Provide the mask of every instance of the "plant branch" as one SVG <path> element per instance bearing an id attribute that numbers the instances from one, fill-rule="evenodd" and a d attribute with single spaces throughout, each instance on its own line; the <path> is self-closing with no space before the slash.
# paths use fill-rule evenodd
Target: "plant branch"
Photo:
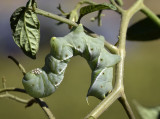
<path id="1" fill-rule="evenodd" d="M 55 119 L 54 115 L 53 115 L 48 106 L 43 100 L 39 98 L 35 98 L 35 99 L 40 106 L 48 117 L 50 119 Z"/>
<path id="2" fill-rule="evenodd" d="M 9 91 L 19 92 L 22 93 L 26 93 L 24 89 L 18 88 L 13 88 L 15 87 L 11 88 L 0 89 L 0 93 L 1 93 Z"/>
<path id="3" fill-rule="evenodd" d="M 88 0 L 81 0 L 83 1 L 79 1 L 82 2 L 83 4 L 87 4 L 94 5 L 98 3 Z"/>
<path id="4" fill-rule="evenodd" d="M 26 100 L 18 97 L 8 93 L 6 94 L 0 95 L 0 98 L 8 98 L 16 101 L 21 103 L 26 104 L 30 101 L 28 100 Z"/>
<path id="5" fill-rule="evenodd" d="M 104 45 L 111 53 L 118 54 L 118 48 L 115 46 L 111 44 L 107 41 L 105 39 Z"/>
<path id="6" fill-rule="evenodd" d="M 85 118 L 86 119 L 90 119 L 91 117 L 97 119 L 107 108 L 108 110 L 108 108 L 112 103 L 116 101 L 116 99 L 120 97 L 120 92 L 119 91 L 117 92 L 118 91 L 114 89 L 104 100 L 102 100 L 100 104 L 96 106 L 98 107 L 94 108 L 94 110 L 92 110 L 92 112 L 88 114 Z"/>
<path id="7" fill-rule="evenodd" d="M 24 76 L 26 73 L 25 68 L 13 57 L 12 56 L 8 56 L 8 58 L 10 58 L 19 68 L 22 72 Z"/>
<path id="8" fill-rule="evenodd" d="M 52 113 L 48 107 L 48 106 L 42 99 L 38 99 L 38 98 L 34 101 L 33 102 L 34 98 L 33 98 L 29 100 L 23 99 L 11 94 L 7 93 L 6 94 L 0 95 L 0 98 L 7 98 L 17 101 L 17 102 L 29 105 L 31 104 L 29 104 L 32 100 L 32 103 L 38 103 L 45 113 L 49 119 L 55 119 L 55 118 Z M 6 91 L 16 91 L 14 90 L 8 89 L 10 90 L 6 89 Z M 28 107 L 27 105 L 26 107 Z"/>
<path id="9" fill-rule="evenodd" d="M 36 8 L 32 9 L 34 8 L 30 8 L 28 9 L 34 10 L 35 13 L 49 18 L 54 19 L 58 21 L 60 21 L 67 24 L 72 26 L 76 26 L 77 28 L 78 24 L 68 19 L 62 17 L 55 14 L 53 14 L 49 12 Z"/>
<path id="10" fill-rule="evenodd" d="M 50 13 L 40 9 L 36 8 L 32 9 L 34 8 L 30 8 L 28 9 L 34 10 L 35 13 L 42 15 L 46 17 L 48 17 L 52 19 L 54 19 L 61 22 L 65 23 L 69 25 L 77 27 L 78 25 L 78 24 L 66 18 L 64 18 L 55 14 Z M 106 48 L 107 48 L 113 53 L 117 53 L 118 49 L 117 51 L 117 47 L 111 44 L 105 40 L 105 44 L 104 42 Z M 87 34 L 88 34 L 93 37 L 95 37 L 99 36 L 84 26 L 85 29 Z"/>
<path id="11" fill-rule="evenodd" d="M 123 0 L 116 0 L 116 2 L 119 6 L 123 6 Z"/>
<path id="12" fill-rule="evenodd" d="M 7 88 L 6 86 L 6 82 L 5 84 L 6 80 L 5 77 L 2 77 L 2 83 L 3 89 L 0 90 L 0 93 L 6 92 L 4 93 L 6 94 L 0 95 L 0 98 L 8 98 L 16 101 L 24 104 L 27 104 L 28 100 L 23 99 L 8 93 L 8 91 L 18 91 L 18 90 L 18 88 Z M 19 92 L 25 93 L 23 92 L 26 92 L 22 89 L 20 89 Z"/>
<path id="13" fill-rule="evenodd" d="M 143 4 L 141 11 L 142 12 L 151 19 L 152 19 L 152 21 L 158 25 L 160 28 L 160 20 L 156 14 L 151 11 L 148 7 Z"/>
<path id="14" fill-rule="evenodd" d="M 6 94 L 1 94 L 0 97 L 1 98 L 8 98 L 12 100 L 16 101 L 23 104 L 26 104 L 26 107 L 28 107 L 32 105 L 34 103 L 38 103 L 39 105 L 43 110 L 49 119 L 55 119 L 55 116 L 54 118 L 53 114 L 48 107 L 48 106 L 42 99 L 36 98 L 32 98 L 29 100 L 23 99 L 9 93 L 7 92 L 10 91 L 14 91 L 22 93 L 23 93 L 27 94 L 26 93 L 24 89 L 16 88 L 7 88 L 5 82 L 6 81 L 4 77 L 2 77 L 2 83 L 3 89 L 0 89 L 0 93 L 5 93 Z M 15 60 L 13 61 L 18 61 L 16 60 Z"/>
<path id="15" fill-rule="evenodd" d="M 114 1 L 116 0 L 110 0 L 111 3 L 117 8 L 119 13 L 121 13 L 125 11 Z M 120 1 L 121 1 L 122 0 L 120 0 Z"/>
<path id="16" fill-rule="evenodd" d="M 38 103 L 45 113 L 49 119 L 55 119 L 55 116 L 54 118 L 53 114 L 48 107 L 48 106 L 42 99 L 38 99 L 38 97 L 34 102 L 34 98 L 33 98 L 29 100 L 23 99 L 8 93 L 2 95 L 0 95 L 0 98 L 8 98 L 16 101 L 20 103 L 26 104 L 26 107 L 29 107 L 30 106 L 30 102 L 32 102 L 32 105 L 34 103 Z M 6 89 L 6 91 L 16 91 L 14 90 L 8 89 L 10 90 Z"/>
<path id="17" fill-rule="evenodd" d="M 129 118 L 132 119 L 134 117 L 135 118 L 131 108 L 126 98 L 125 93 L 123 93 L 121 97 L 118 99 L 123 106 Z"/>

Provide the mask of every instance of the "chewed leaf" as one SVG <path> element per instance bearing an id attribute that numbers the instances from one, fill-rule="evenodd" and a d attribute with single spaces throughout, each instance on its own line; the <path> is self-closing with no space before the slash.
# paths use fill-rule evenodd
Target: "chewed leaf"
<path id="1" fill-rule="evenodd" d="M 107 9 L 116 10 L 116 7 L 111 4 L 105 3 L 102 4 L 90 5 L 82 7 L 80 10 L 80 18 L 81 18 L 87 14 L 91 13 L 96 11 L 103 10 Z"/>
<path id="2" fill-rule="evenodd" d="M 160 27 L 153 22 L 150 18 L 146 18 L 132 25 L 128 28 L 127 35 L 127 40 L 136 41 L 148 41 L 158 39 L 160 38 Z M 157 16 L 160 18 L 160 15 Z"/>
<path id="3" fill-rule="evenodd" d="M 32 58 L 35 58 L 37 52 L 39 48 L 40 34 L 40 25 L 37 16 L 32 10 L 28 10 L 24 7 L 20 7 L 14 12 L 10 19 L 10 22 L 13 35 L 13 38 L 16 44 L 22 49 L 25 54 Z"/>

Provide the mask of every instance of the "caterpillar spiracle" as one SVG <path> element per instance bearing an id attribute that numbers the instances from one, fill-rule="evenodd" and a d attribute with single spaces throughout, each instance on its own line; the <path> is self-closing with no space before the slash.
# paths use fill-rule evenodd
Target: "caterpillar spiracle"
<path id="1" fill-rule="evenodd" d="M 102 36 L 97 37 L 99 38 L 94 38 L 84 33 L 83 25 L 79 25 L 78 27 L 73 30 L 67 35 L 63 37 L 53 37 L 50 42 L 51 44 L 51 50 L 50 54 L 47 55 L 45 59 L 45 64 L 43 68 L 42 69 L 38 68 L 34 69 L 26 74 L 23 79 L 22 82 L 27 93 L 33 97 L 39 98 L 48 96 L 52 94 L 58 87 L 62 81 L 64 77 L 64 73 L 68 63 L 71 57 L 78 55 L 84 57 L 87 61 L 92 71 L 91 78 L 91 83 L 87 96 L 94 96 L 100 99 L 104 99 L 107 93 L 112 90 L 113 67 L 113 66 L 120 61 L 120 56 L 113 54 L 109 53 L 104 47 L 104 37 Z"/>

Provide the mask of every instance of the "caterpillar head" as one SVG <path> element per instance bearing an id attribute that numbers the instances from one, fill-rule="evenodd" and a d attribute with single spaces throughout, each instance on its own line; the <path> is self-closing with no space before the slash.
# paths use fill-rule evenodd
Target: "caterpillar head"
<path id="1" fill-rule="evenodd" d="M 49 80 L 47 74 L 41 69 L 37 68 L 31 71 L 26 74 L 25 75 L 22 80 L 23 85 L 27 93 L 33 97 L 38 98 L 45 97 L 51 95 L 54 91 L 55 93 L 56 88 L 55 87 Z"/>

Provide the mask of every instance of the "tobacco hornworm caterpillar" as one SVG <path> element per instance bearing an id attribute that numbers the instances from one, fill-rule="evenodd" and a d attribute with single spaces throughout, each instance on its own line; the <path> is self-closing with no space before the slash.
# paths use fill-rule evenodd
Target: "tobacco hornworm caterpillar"
<path id="1" fill-rule="evenodd" d="M 108 92 L 112 90 L 113 67 L 113 66 L 120 61 L 120 57 L 117 55 L 112 54 L 107 51 L 104 47 L 104 38 L 105 37 L 101 36 L 97 38 L 94 38 L 85 34 L 82 25 L 79 25 L 78 27 L 73 30 L 72 31 L 72 32 L 67 35 L 63 37 L 57 37 L 59 38 L 53 37 L 51 40 L 51 50 L 50 54 L 47 55 L 45 61 L 45 66 L 41 69 L 38 68 L 31 71 L 27 73 L 24 77 L 22 81 L 25 89 L 28 94 L 36 98 L 45 97 L 53 93 L 63 80 L 65 70 L 69 61 L 72 56 L 79 55 L 85 58 L 87 61 L 92 70 L 91 78 L 91 83 L 87 96 L 94 96 L 100 99 L 103 99 Z"/>

